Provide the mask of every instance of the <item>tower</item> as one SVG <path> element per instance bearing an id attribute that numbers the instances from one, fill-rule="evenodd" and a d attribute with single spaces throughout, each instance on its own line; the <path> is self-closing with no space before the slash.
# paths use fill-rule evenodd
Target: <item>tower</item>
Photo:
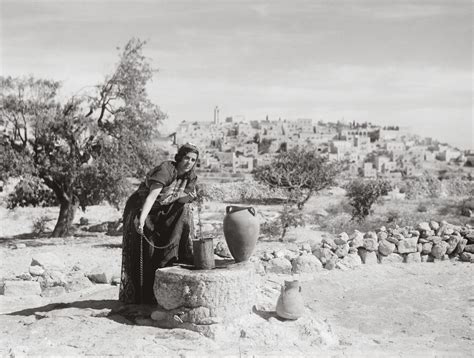
<path id="1" fill-rule="evenodd" d="M 214 109 L 214 124 L 217 125 L 219 124 L 219 109 L 217 105 Z"/>

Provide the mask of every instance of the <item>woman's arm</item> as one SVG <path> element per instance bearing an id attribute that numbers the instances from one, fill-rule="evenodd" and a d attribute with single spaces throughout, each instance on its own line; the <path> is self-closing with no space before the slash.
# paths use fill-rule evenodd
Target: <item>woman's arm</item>
<path id="1" fill-rule="evenodd" d="M 139 234 L 143 234 L 143 230 L 145 223 L 145 221 L 152 207 L 161 191 L 162 191 L 163 187 L 161 184 L 156 183 L 152 183 L 150 187 L 150 191 L 145 200 L 142 208 L 139 220 L 139 227 L 138 225 L 137 231 Z"/>

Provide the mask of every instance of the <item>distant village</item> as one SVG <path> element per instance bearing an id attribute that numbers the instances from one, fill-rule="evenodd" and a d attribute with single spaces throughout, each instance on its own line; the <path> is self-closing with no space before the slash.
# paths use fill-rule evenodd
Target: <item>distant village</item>
<path id="1" fill-rule="evenodd" d="M 181 122 L 171 137 L 176 146 L 190 141 L 201 149 L 199 168 L 202 172 L 237 173 L 251 173 L 256 167 L 270 164 L 279 152 L 289 150 L 297 146 L 316 151 L 331 161 L 345 161 L 348 166 L 348 175 L 369 178 L 385 177 L 393 179 L 421 175 L 426 166 L 437 161 L 449 163 L 460 166 L 474 166 L 474 152 L 461 150 L 429 138 L 422 138 L 409 132 L 409 128 L 394 126 L 379 126 L 368 123 L 337 123 L 318 121 L 307 118 L 300 118 L 294 121 L 286 120 L 263 120 L 246 122 L 242 116 L 230 117 L 221 120 L 219 116 L 219 108 L 215 107 L 213 122 Z"/>

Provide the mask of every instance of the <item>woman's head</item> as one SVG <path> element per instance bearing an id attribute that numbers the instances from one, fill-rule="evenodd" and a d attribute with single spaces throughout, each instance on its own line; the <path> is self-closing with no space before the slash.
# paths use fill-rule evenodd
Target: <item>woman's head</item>
<path id="1" fill-rule="evenodd" d="M 199 152 L 196 146 L 189 143 L 186 143 L 180 147 L 176 155 L 175 154 L 175 159 L 177 166 L 178 171 L 183 172 L 188 172 L 193 169 L 197 161 L 199 156 Z"/>

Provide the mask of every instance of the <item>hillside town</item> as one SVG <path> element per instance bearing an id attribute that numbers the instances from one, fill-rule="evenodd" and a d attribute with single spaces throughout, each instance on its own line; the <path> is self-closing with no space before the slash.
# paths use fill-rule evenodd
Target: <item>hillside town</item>
<path id="1" fill-rule="evenodd" d="M 315 150 L 332 161 L 343 161 L 347 163 L 348 175 L 369 178 L 381 177 L 394 179 L 421 175 L 424 169 L 436 162 L 442 162 L 458 166 L 474 166 L 474 152 L 461 150 L 445 143 L 441 143 L 431 138 L 423 138 L 410 132 L 409 128 L 394 126 L 382 126 L 369 123 L 351 123 L 315 121 L 309 118 L 301 118 L 294 120 L 272 120 L 268 119 L 257 121 L 247 121 L 241 116 L 227 117 L 221 121 L 219 114 L 219 108 L 215 106 L 213 122 L 181 122 L 172 137 L 174 144 L 179 145 L 190 141 L 203 149 L 200 161 L 200 170 L 206 172 L 249 173 L 259 166 L 270 164 L 272 160 L 279 152 L 289 150 L 297 146 Z"/>

